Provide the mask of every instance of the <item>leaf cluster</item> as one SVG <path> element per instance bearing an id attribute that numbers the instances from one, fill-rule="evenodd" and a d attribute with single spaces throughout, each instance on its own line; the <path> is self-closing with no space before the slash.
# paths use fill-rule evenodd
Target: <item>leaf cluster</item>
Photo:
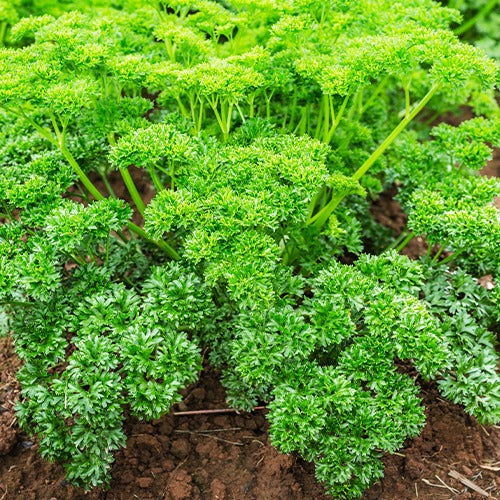
<path id="1" fill-rule="evenodd" d="M 479 273 L 498 273 L 498 212 L 492 202 L 498 194 L 498 182 L 478 175 L 498 141 L 498 108 L 494 96 L 498 67 L 481 50 L 461 42 L 448 26 L 461 21 L 459 11 L 430 0 L 388 1 L 212 0 L 27 0 L 0 2 L 0 326 L 12 334 L 23 366 L 18 375 L 23 388 L 17 416 L 24 427 L 39 438 L 41 454 L 64 463 L 70 481 L 86 487 L 109 483 L 113 452 L 125 445 L 124 416 L 129 411 L 143 420 L 158 418 L 180 399 L 182 389 L 197 379 L 203 349 L 221 373 L 230 405 L 242 409 L 268 403 L 271 441 L 283 452 L 296 452 L 315 463 L 317 476 L 335 498 L 354 498 L 383 474 L 381 452 L 393 452 L 424 426 L 424 408 L 419 398 L 418 378 L 436 381 L 443 394 L 486 423 L 500 419 L 494 331 L 498 324 L 498 285 L 490 292 L 476 285 Z M 384 252 L 392 237 L 370 215 L 371 202 L 390 185 L 398 188 L 397 198 L 408 216 L 408 230 Z M 479 116 L 456 127 L 442 125 L 428 130 L 435 116 L 468 103 Z M 414 234 L 425 236 L 431 247 L 419 263 L 397 254 Z"/>

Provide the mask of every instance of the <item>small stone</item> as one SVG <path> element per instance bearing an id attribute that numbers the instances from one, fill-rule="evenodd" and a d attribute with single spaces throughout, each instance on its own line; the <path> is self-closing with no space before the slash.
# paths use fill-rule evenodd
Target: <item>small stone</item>
<path id="1" fill-rule="evenodd" d="M 153 485 L 154 481 L 154 479 L 150 477 L 140 477 L 142 478 L 138 478 L 136 482 L 139 487 L 144 489 L 149 488 Z"/>
<path id="2" fill-rule="evenodd" d="M 32 448 L 34 443 L 31 441 L 24 441 L 20 444 L 26 449 L 28 449 Z"/>

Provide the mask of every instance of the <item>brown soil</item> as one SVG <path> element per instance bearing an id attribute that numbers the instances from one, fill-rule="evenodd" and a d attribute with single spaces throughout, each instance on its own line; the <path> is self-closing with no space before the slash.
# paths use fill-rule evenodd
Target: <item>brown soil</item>
<path id="1" fill-rule="evenodd" d="M 0 499 L 143 499 L 194 500 L 199 499 L 222 500 L 243 499 L 292 500 L 327 499 L 324 488 L 315 481 L 313 467 L 296 456 L 279 454 L 269 443 L 265 410 L 248 414 L 217 414 L 189 416 L 175 416 L 171 414 L 151 423 L 142 423 L 131 417 L 127 418 L 126 429 L 129 438 L 127 447 L 116 454 L 110 491 L 96 490 L 88 492 L 69 486 L 64 479 L 64 470 L 60 465 L 48 463 L 39 456 L 36 444 L 18 428 L 12 408 L 20 392 L 14 373 L 20 364 L 8 339 L 0 339 L 0 365 L 3 369 L 0 381 Z M 365 500 L 386 499 L 468 499 L 485 498 L 448 476 L 453 469 L 492 495 L 500 493 L 500 478 L 494 479 L 500 462 L 500 426 L 484 428 L 459 408 L 441 399 L 433 386 L 422 386 L 422 396 L 427 407 L 428 422 L 421 436 L 411 441 L 396 455 L 384 457 L 386 474 L 383 480 L 372 487 L 364 496 Z M 224 391 L 212 369 L 205 369 L 199 382 L 186 390 L 184 400 L 174 410 L 226 408 Z"/>

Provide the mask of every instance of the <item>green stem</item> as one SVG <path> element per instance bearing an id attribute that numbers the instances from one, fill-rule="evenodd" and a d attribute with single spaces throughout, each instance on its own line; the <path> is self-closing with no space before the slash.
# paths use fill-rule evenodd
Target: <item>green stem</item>
<path id="1" fill-rule="evenodd" d="M 255 101 L 255 94 L 253 94 L 248 98 L 249 110 L 249 116 L 250 118 L 254 118 L 255 114 L 254 99 Z"/>
<path id="2" fill-rule="evenodd" d="M 170 179 L 170 188 L 173 192 L 175 189 L 175 166 L 172 160 L 170 163 L 170 173 L 169 171 Z"/>
<path id="3" fill-rule="evenodd" d="M 197 120 L 196 105 L 196 101 L 195 97 L 191 94 L 188 94 L 189 104 L 190 104 L 191 118 L 193 122 L 194 123 L 196 127 Z"/>
<path id="4" fill-rule="evenodd" d="M 224 141 L 226 141 L 229 135 L 229 133 L 231 129 L 231 124 L 233 108 L 234 104 L 229 102 L 227 110 L 226 125 L 226 132 L 225 136 Z"/>
<path id="5" fill-rule="evenodd" d="M 409 89 L 406 85 L 404 88 L 405 96 L 405 117 L 407 117 L 410 113 L 411 106 L 410 102 L 410 98 Z"/>
<path id="6" fill-rule="evenodd" d="M 433 263 L 435 263 L 446 248 L 447 245 L 449 241 L 449 239 L 447 239 L 439 249 L 431 261 Z"/>
<path id="7" fill-rule="evenodd" d="M 153 240 L 142 228 L 131 222 L 128 222 L 127 225 L 128 229 L 133 232 L 145 240 L 151 242 L 157 246 L 161 249 L 171 258 L 175 260 L 179 260 L 180 256 L 172 247 L 165 242 L 161 240 Z"/>
<path id="8" fill-rule="evenodd" d="M 142 217 L 144 217 L 145 206 L 143 201 L 127 168 L 119 168 L 120 172 L 128 191 L 130 194 L 133 201 Z"/>
<path id="9" fill-rule="evenodd" d="M 266 104 L 266 117 L 268 121 L 271 119 L 271 108 L 270 104 L 273 96 L 274 95 L 274 91 L 273 89 L 268 97 L 267 92 L 264 92 Z"/>
<path id="10" fill-rule="evenodd" d="M 463 24 L 454 30 L 455 34 L 459 36 L 465 33 L 470 29 L 476 24 L 478 20 L 487 15 L 497 4 L 498 0 L 489 0 L 476 14 Z"/>
<path id="11" fill-rule="evenodd" d="M 439 262 L 440 265 L 444 265 L 453 260 L 466 250 L 465 249 L 461 249 L 456 251 L 444 259 Z"/>
<path id="12" fill-rule="evenodd" d="M 38 133 L 56 147 L 60 147 L 60 145 L 56 138 L 54 138 L 53 134 L 47 129 L 39 125 L 32 119 L 22 111 L 17 112 L 9 108 L 5 108 L 10 112 L 25 119 L 29 123 L 33 126 Z"/>
<path id="13" fill-rule="evenodd" d="M 187 118 L 190 119 L 191 117 L 190 113 L 188 112 L 186 108 L 182 102 L 180 98 L 180 96 L 176 95 L 175 98 L 177 102 L 182 115 Z"/>
<path id="14" fill-rule="evenodd" d="M 309 213 L 308 217 L 310 218 L 314 215 L 314 210 L 318 202 L 325 193 L 326 189 L 326 186 L 322 186 L 322 187 L 317 193 L 311 201 L 309 205 Z"/>
<path id="15" fill-rule="evenodd" d="M 429 258 L 430 258 L 431 252 L 432 254 L 432 250 L 434 245 L 433 245 L 428 242 L 427 241 L 428 248 L 426 253 L 426 257 Z"/>
<path id="16" fill-rule="evenodd" d="M 87 263 L 84 258 L 79 255 L 71 254 L 67 254 L 69 258 L 73 260 L 77 263 L 81 265 L 83 265 L 87 264 Z"/>
<path id="17" fill-rule="evenodd" d="M 218 107 L 218 98 L 214 98 L 216 99 L 207 99 L 209 104 L 213 111 L 222 133 L 225 141 L 226 135 L 225 127 L 225 123 L 219 112 Z"/>
<path id="18" fill-rule="evenodd" d="M 408 234 L 408 230 L 405 230 L 401 232 L 401 234 L 386 248 L 386 252 L 395 248 L 406 238 Z"/>
<path id="19" fill-rule="evenodd" d="M 235 106 L 242 120 L 242 123 L 245 123 L 246 121 L 246 119 L 238 103 L 235 103 Z"/>
<path id="20" fill-rule="evenodd" d="M 341 120 L 347 105 L 350 96 L 348 94 L 344 99 L 335 119 L 334 120 L 332 126 L 327 134 L 325 142 L 328 144 L 332 140 L 334 133 L 338 126 Z"/>
<path id="21" fill-rule="evenodd" d="M 365 104 L 361 106 L 360 113 L 360 117 L 364 112 L 365 110 L 369 108 L 381 91 L 387 82 L 389 78 L 389 75 L 386 75 L 379 83 L 371 95 L 365 103 Z"/>
<path id="22" fill-rule="evenodd" d="M 344 192 L 340 192 L 335 194 L 327 205 L 316 214 L 307 221 L 305 225 L 312 225 L 319 230 L 326 222 L 335 209 L 340 203 L 344 197 Z"/>
<path id="23" fill-rule="evenodd" d="M 322 97 L 321 105 L 319 106 L 319 110 L 317 116 L 317 121 L 316 128 L 314 136 L 315 139 L 319 139 L 321 132 L 322 131 L 324 126 L 323 124 L 325 120 L 328 120 L 328 115 L 324 117 L 325 113 L 324 112 L 325 104 L 324 106 L 325 99 L 328 99 L 328 96 L 324 95 Z"/>
<path id="24" fill-rule="evenodd" d="M 152 167 L 148 169 L 149 173 L 153 183 L 157 191 L 161 191 L 165 189 L 154 167 Z"/>
<path id="25" fill-rule="evenodd" d="M 368 170 L 393 142 L 409 123 L 413 120 L 429 101 L 438 89 L 438 85 L 434 85 L 408 116 L 406 116 L 383 142 L 370 156 L 358 170 L 353 175 L 353 180 L 359 180 Z M 333 196 L 330 202 L 313 217 L 308 219 L 305 225 L 314 225 L 318 230 L 327 221 L 331 214 L 344 198 L 345 194 L 341 192 Z"/>
<path id="26" fill-rule="evenodd" d="M 439 86 L 435 84 L 412 111 L 399 123 L 391 133 L 370 156 L 358 170 L 354 173 L 353 178 L 355 180 L 359 180 L 378 159 L 393 142 L 406 127 L 420 112 L 430 100 L 439 88 Z"/>
<path id="27" fill-rule="evenodd" d="M 309 128 L 310 122 L 310 105 L 308 102 L 303 110 L 303 115 L 304 121 L 301 120 L 300 125 L 299 131 L 299 135 L 305 135 Z"/>
<path id="28" fill-rule="evenodd" d="M 122 231 L 115 231 L 118 236 L 122 241 L 124 243 L 128 243 L 130 241 Z"/>
<path id="29" fill-rule="evenodd" d="M 404 239 L 396 248 L 396 251 L 399 252 L 406 247 L 409 243 L 415 236 L 416 235 L 412 232 L 410 232 Z"/>
<path id="30" fill-rule="evenodd" d="M 297 110 L 297 102 L 298 98 L 297 94 L 297 90 L 295 87 L 292 102 L 292 106 L 290 114 L 290 119 L 288 127 L 289 132 L 292 132 L 295 121 L 295 118 Z"/>
<path id="31" fill-rule="evenodd" d="M 58 125 L 57 120 L 53 112 L 49 112 L 49 116 L 55 132 L 59 143 L 63 143 L 63 137 L 60 129 Z"/>
<path id="32" fill-rule="evenodd" d="M 97 189 L 83 171 L 69 150 L 64 142 L 57 142 L 49 131 L 41 127 L 35 122 L 27 116 L 22 114 L 35 128 L 39 133 L 53 144 L 59 147 L 62 154 L 77 174 L 83 184 L 96 200 L 104 200 L 105 198 Z M 180 258 L 179 254 L 169 245 L 165 242 L 151 239 L 144 230 L 132 222 L 128 222 L 127 227 L 133 232 L 144 239 L 153 243 L 161 249 L 170 257 L 175 260 Z M 144 216 L 145 207 L 143 202 L 127 169 L 120 169 L 121 174 L 132 198 L 142 216 Z M 117 144 L 111 132 L 108 136 L 111 145 Z M 128 241 L 124 236 L 117 233 L 124 241 Z M 60 137 L 64 141 L 64 133 Z"/>
<path id="33" fill-rule="evenodd" d="M 64 143 L 60 143 L 59 148 L 61 152 L 73 169 L 77 174 L 83 184 L 96 200 L 101 200 L 106 199 L 98 190 L 84 172 L 81 168 Z"/>
<path id="34" fill-rule="evenodd" d="M 97 263 L 97 260 L 94 254 L 94 253 L 91 248 L 90 243 L 92 242 L 86 242 L 86 248 L 87 252 L 90 257 L 94 262 L 95 263 Z"/>
<path id="35" fill-rule="evenodd" d="M 197 127 L 197 132 L 198 134 L 201 132 L 203 120 L 204 110 L 204 104 L 202 100 L 200 98 L 199 100 L 200 104 L 199 109 Z"/>
<path id="36" fill-rule="evenodd" d="M 107 190 L 111 197 L 116 198 L 116 195 L 112 187 L 109 182 L 105 173 L 99 172 L 99 174 Z"/>
<path id="37" fill-rule="evenodd" d="M 105 246 L 105 256 L 104 265 L 107 266 L 109 261 L 109 252 L 110 240 L 109 233 L 108 233 Z"/>
<path id="38" fill-rule="evenodd" d="M 0 46 L 4 46 L 5 44 L 5 39 L 7 27 L 7 23 L 6 21 L 2 21 L 4 22 L 0 23 Z"/>

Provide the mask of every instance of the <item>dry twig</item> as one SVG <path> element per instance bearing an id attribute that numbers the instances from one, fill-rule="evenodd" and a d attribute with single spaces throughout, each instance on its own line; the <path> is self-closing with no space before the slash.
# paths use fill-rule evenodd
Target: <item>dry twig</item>
<path id="1" fill-rule="evenodd" d="M 500 462 L 495 462 L 495 463 L 479 465 L 479 467 L 480 467 L 484 469 L 497 472 L 500 471 L 500 466 L 497 466 Z"/>
<path id="2" fill-rule="evenodd" d="M 483 496 L 488 497 L 490 496 L 489 493 L 484 490 L 458 472 L 454 470 L 452 470 L 448 473 L 451 478 L 456 479 L 469 488 L 475 491 Z"/>
<path id="3" fill-rule="evenodd" d="M 242 413 L 235 409 L 229 408 L 224 409 L 217 409 L 195 410 L 189 411 L 173 412 L 173 416 L 182 416 L 199 415 L 212 414 L 235 413 Z M 252 411 L 259 411 L 267 408 L 264 406 L 259 406 L 252 409 Z"/>
<path id="4" fill-rule="evenodd" d="M 452 493 L 457 494 L 460 492 L 454 488 L 453 488 L 448 485 L 437 475 L 434 476 L 442 483 L 443 487 L 444 486 L 452 492 Z"/>
<path id="5" fill-rule="evenodd" d="M 209 434 L 207 434 L 202 431 L 196 431 L 180 430 L 176 430 L 173 432 L 179 433 L 190 434 L 194 434 L 214 439 L 223 442 L 234 445 L 240 446 L 244 446 L 244 444 L 239 442 L 232 441 L 217 437 L 217 436 Z"/>

